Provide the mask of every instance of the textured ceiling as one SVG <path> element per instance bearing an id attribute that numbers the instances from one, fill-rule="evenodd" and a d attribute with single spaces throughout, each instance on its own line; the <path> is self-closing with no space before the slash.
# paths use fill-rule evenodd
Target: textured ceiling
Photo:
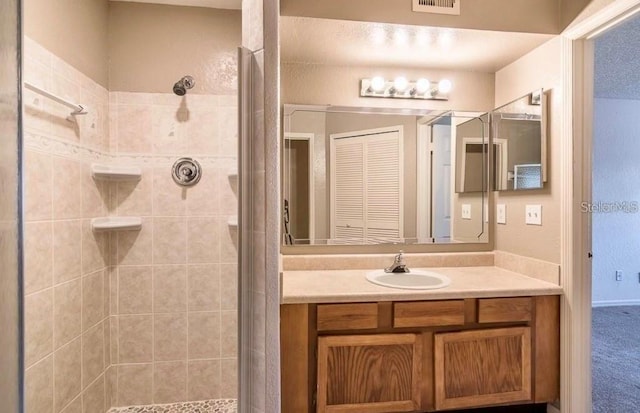
<path id="1" fill-rule="evenodd" d="M 202 7 L 226 9 L 241 9 L 241 4 L 242 0 L 110 0 L 113 1 L 123 1 L 145 3 L 149 3 L 169 5 Z"/>
<path id="2" fill-rule="evenodd" d="M 635 17 L 609 30 L 595 39 L 595 80 L 594 91 L 595 97 L 605 98 L 628 99 L 640 100 L 640 17 Z"/>
<path id="3" fill-rule="evenodd" d="M 553 37 L 552 35 L 523 33 L 484 31 L 465 29 L 452 29 L 404 25 L 282 16 L 280 24 L 281 46 L 281 59 L 285 62 L 309 63 L 339 65 L 368 65 L 416 68 L 452 69 L 478 71 L 489 73 L 495 72 Z"/>

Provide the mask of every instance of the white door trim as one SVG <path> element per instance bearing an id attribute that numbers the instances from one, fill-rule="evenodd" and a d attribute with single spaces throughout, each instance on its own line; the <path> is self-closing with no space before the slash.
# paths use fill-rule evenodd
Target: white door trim
<path id="1" fill-rule="evenodd" d="M 314 171 L 313 167 L 314 163 L 314 140 L 315 136 L 314 133 L 304 133 L 284 132 L 284 140 L 301 140 L 308 141 L 308 149 L 309 169 L 308 173 L 309 179 L 309 212 L 310 216 L 309 223 L 309 240 L 310 244 L 315 244 L 315 199 L 314 176 Z"/>
<path id="2" fill-rule="evenodd" d="M 561 222 L 561 285 L 564 291 L 561 308 L 561 384 L 560 405 L 562 413 L 592 413 L 591 386 L 591 264 L 587 255 L 591 248 L 591 227 L 590 216 L 581 212 L 580 207 L 581 201 L 589 202 L 591 198 L 592 105 L 593 101 L 592 45 L 587 40 L 640 10 L 640 0 L 617 0 L 562 33 L 562 94 L 564 101 L 561 117 L 561 216 L 568 217 Z"/>
<path id="3" fill-rule="evenodd" d="M 430 205 L 431 160 L 429 156 L 431 141 L 431 123 L 420 118 L 417 122 L 417 154 L 416 163 L 417 169 L 416 185 L 417 215 L 416 219 L 417 229 L 416 233 L 418 242 L 425 243 L 431 242 L 430 214 L 431 216 Z"/>

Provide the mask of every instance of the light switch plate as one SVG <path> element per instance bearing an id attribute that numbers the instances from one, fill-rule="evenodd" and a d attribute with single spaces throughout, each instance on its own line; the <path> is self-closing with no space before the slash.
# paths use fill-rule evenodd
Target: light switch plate
<path id="1" fill-rule="evenodd" d="M 499 224 L 506 224 L 506 205 L 504 204 L 497 204 L 496 221 Z"/>
<path id="2" fill-rule="evenodd" d="M 525 223 L 528 225 L 542 225 L 542 209 L 541 205 L 526 205 L 525 214 Z"/>
<path id="3" fill-rule="evenodd" d="M 463 219 L 470 220 L 471 218 L 471 205 L 469 204 L 462 204 L 461 207 L 461 218 Z"/>

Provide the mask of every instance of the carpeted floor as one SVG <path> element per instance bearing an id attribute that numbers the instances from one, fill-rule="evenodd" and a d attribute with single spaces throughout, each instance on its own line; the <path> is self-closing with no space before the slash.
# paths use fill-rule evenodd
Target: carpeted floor
<path id="1" fill-rule="evenodd" d="M 640 411 L 640 306 L 621 306 L 593 308 L 592 341 L 593 385 L 593 413 L 636 413 Z"/>

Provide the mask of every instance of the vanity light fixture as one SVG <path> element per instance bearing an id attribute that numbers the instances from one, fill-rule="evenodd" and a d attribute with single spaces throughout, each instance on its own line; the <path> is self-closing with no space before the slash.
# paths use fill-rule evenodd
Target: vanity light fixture
<path id="1" fill-rule="evenodd" d="M 434 100 L 448 100 L 448 96 L 452 89 L 452 82 L 446 78 L 436 82 L 431 81 L 425 78 L 421 78 L 415 81 L 410 81 L 405 77 L 401 76 L 397 77 L 392 81 L 388 81 L 382 77 L 378 76 L 369 79 L 361 79 L 360 84 L 360 97 L 374 97 L 397 98 L 413 99 Z"/>

